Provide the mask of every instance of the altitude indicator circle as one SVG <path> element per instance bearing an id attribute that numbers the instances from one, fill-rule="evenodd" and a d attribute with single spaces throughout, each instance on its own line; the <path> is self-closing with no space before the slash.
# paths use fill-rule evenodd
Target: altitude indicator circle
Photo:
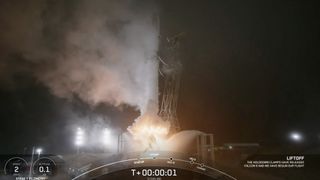
<path id="1" fill-rule="evenodd" d="M 56 173 L 57 169 L 56 164 L 52 159 L 45 157 L 44 157 L 35 161 L 33 165 L 33 173 L 38 176 L 52 176 Z"/>

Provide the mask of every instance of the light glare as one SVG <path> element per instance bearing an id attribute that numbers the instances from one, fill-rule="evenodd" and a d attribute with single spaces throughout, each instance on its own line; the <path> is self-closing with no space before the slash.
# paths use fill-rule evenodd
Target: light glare
<path id="1" fill-rule="evenodd" d="M 297 141 L 297 142 L 302 140 L 302 135 L 301 134 L 296 132 L 292 132 L 290 135 L 290 138 L 295 141 Z"/>
<path id="2" fill-rule="evenodd" d="M 104 145 L 109 145 L 111 141 L 111 133 L 109 129 L 105 128 L 102 133 L 102 139 L 101 140 Z"/>
<path id="3" fill-rule="evenodd" d="M 84 132 L 80 127 L 78 128 L 77 129 L 75 141 L 75 145 L 78 146 L 82 146 L 84 143 Z"/>
<path id="4" fill-rule="evenodd" d="M 41 154 L 42 152 L 42 148 L 37 148 L 36 151 L 37 154 Z"/>

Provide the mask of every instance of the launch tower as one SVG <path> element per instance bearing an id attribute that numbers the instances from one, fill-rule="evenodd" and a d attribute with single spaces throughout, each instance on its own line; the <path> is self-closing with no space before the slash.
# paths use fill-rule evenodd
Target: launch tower
<path id="1" fill-rule="evenodd" d="M 177 117 L 177 107 L 179 94 L 182 65 L 180 61 L 179 51 L 180 45 L 180 39 L 183 35 L 183 33 L 180 33 L 170 38 L 167 38 L 165 50 L 165 58 L 163 59 L 159 56 L 159 60 L 161 63 L 159 71 L 161 76 L 164 80 L 162 95 L 162 99 L 159 112 L 159 116 L 164 120 L 170 122 L 171 126 L 170 133 L 175 133 L 181 130 L 179 121 Z"/>

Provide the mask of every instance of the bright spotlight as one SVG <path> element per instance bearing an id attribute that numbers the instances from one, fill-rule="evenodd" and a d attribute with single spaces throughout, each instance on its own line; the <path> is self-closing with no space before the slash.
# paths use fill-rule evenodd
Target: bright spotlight
<path id="1" fill-rule="evenodd" d="M 83 139 L 79 137 L 77 138 L 76 139 L 75 144 L 78 146 L 82 146 L 83 144 Z"/>
<path id="2" fill-rule="evenodd" d="M 80 128 L 78 128 L 77 133 L 78 136 L 82 136 L 83 134 L 83 130 Z"/>
<path id="3" fill-rule="evenodd" d="M 42 148 L 38 148 L 37 147 L 36 152 L 39 156 L 42 152 L 43 151 Z"/>
<path id="4" fill-rule="evenodd" d="M 111 133 L 109 129 L 105 128 L 102 132 L 102 137 L 101 135 L 102 139 L 101 140 L 104 145 L 109 145 L 111 140 Z"/>
<path id="5" fill-rule="evenodd" d="M 302 135 L 300 133 L 296 132 L 292 132 L 290 135 L 290 138 L 294 141 L 298 142 L 302 140 Z"/>
<path id="6" fill-rule="evenodd" d="M 78 128 L 76 133 L 75 144 L 77 146 L 82 146 L 84 143 L 84 131 L 80 128 Z"/>

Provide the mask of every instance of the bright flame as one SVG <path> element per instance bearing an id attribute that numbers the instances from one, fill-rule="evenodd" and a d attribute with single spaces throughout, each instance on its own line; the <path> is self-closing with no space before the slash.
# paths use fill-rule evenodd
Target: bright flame
<path id="1" fill-rule="evenodd" d="M 167 135 L 168 133 L 168 129 L 166 127 L 152 126 L 153 125 L 149 126 L 145 125 L 147 126 L 142 127 L 140 131 L 142 131 L 140 132 L 147 135 L 151 135 L 158 136 Z"/>
<path id="2" fill-rule="evenodd" d="M 138 150 L 161 150 L 165 148 L 166 141 L 170 126 L 169 122 L 164 121 L 159 117 L 156 115 L 142 115 L 144 116 L 140 116 L 132 126 L 128 128 L 129 131 L 132 135 L 135 142 L 134 148 Z"/>

